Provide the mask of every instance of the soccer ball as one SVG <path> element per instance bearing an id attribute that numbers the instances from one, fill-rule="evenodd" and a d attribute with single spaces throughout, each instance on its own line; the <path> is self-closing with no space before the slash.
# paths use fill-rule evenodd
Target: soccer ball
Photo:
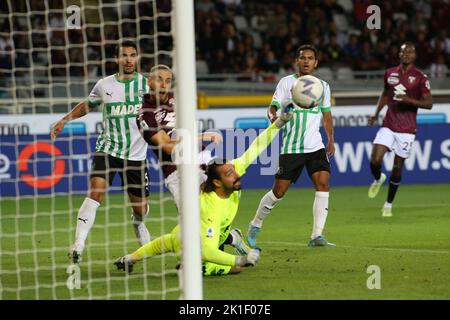
<path id="1" fill-rule="evenodd" d="M 298 106 L 305 109 L 310 109 L 316 107 L 323 97 L 323 93 L 324 89 L 321 80 L 311 75 L 306 75 L 298 78 L 294 83 L 291 90 L 292 98 L 293 102 Z"/>

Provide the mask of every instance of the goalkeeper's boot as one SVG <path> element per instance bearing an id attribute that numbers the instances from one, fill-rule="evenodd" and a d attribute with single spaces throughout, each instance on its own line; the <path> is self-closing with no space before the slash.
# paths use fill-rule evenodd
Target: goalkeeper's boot
<path id="1" fill-rule="evenodd" d="M 75 242 L 70 248 L 68 255 L 71 262 L 71 263 L 78 264 L 82 259 L 81 257 L 83 249 L 84 249 L 82 245 L 78 244 Z"/>
<path id="2" fill-rule="evenodd" d="M 368 192 L 368 197 L 371 198 L 375 198 L 379 192 L 380 189 L 382 185 L 385 181 L 386 179 L 386 175 L 383 173 L 381 173 L 381 175 L 379 179 L 374 181 L 371 185 Z"/>
<path id="3" fill-rule="evenodd" d="M 392 217 L 392 207 L 383 206 L 382 211 L 382 217 Z"/>
<path id="4" fill-rule="evenodd" d="M 233 228 L 230 232 L 233 236 L 234 241 L 236 242 L 234 246 L 233 244 L 234 249 L 237 254 L 242 256 L 246 256 L 250 250 L 250 247 L 245 243 L 241 230 L 237 228 Z"/>
<path id="5" fill-rule="evenodd" d="M 255 248 L 256 246 L 256 238 L 259 233 L 261 229 L 261 228 L 255 226 L 251 224 L 251 221 L 249 227 L 247 234 L 247 241 L 249 245 L 251 248 Z"/>
<path id="6" fill-rule="evenodd" d="M 131 217 L 134 231 L 139 244 L 142 246 L 149 242 L 150 242 L 151 238 L 150 234 L 148 230 L 143 221 L 137 221 L 133 214 Z"/>
<path id="7" fill-rule="evenodd" d="M 308 247 L 321 246 L 321 247 L 325 246 L 334 247 L 336 246 L 336 244 L 328 242 L 322 235 L 321 236 L 317 236 L 317 237 L 313 239 L 308 242 Z"/>
<path id="8" fill-rule="evenodd" d="M 116 266 L 118 270 L 122 270 L 129 273 L 132 273 L 133 269 L 133 264 L 135 263 L 131 260 L 129 255 L 127 255 L 117 259 L 114 263 Z"/>

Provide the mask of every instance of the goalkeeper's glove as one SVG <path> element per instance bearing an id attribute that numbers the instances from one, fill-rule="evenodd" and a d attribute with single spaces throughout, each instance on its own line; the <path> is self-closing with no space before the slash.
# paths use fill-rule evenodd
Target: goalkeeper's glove
<path id="1" fill-rule="evenodd" d="M 289 122 L 293 114 L 293 110 L 295 106 L 292 100 L 293 99 L 287 99 L 282 102 L 281 109 L 281 113 L 280 117 L 275 120 L 275 124 L 278 128 L 282 128 L 287 122 Z"/>
<path id="2" fill-rule="evenodd" d="M 254 248 L 256 249 L 252 249 L 248 252 L 247 256 L 236 256 L 235 265 L 241 267 L 255 266 L 258 261 L 259 261 L 261 249 L 259 248 Z"/>

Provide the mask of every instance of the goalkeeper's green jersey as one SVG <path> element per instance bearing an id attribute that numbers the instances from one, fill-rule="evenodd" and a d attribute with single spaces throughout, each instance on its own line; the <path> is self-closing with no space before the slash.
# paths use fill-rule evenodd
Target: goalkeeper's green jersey
<path id="1" fill-rule="evenodd" d="M 142 137 L 137 126 L 136 118 L 142 106 L 143 96 L 148 90 L 146 78 L 141 74 L 136 72 L 133 78 L 129 80 L 119 80 L 116 74 L 104 78 L 98 81 L 91 92 L 87 100 L 90 107 L 96 107 L 103 104 L 103 129 L 97 140 L 95 152 L 102 152 L 118 158 L 130 160 L 141 161 L 146 159 L 147 148 L 147 144 Z"/>
<path id="2" fill-rule="evenodd" d="M 202 248 L 202 260 L 205 262 L 210 262 L 222 265 L 234 266 L 235 262 L 235 256 L 219 249 L 229 235 L 231 225 L 237 212 L 241 195 L 241 190 L 232 193 L 229 198 L 225 199 L 221 198 L 214 192 L 207 193 L 202 191 L 200 195 L 201 238 Z M 235 169 L 239 176 L 244 175 L 248 167 L 272 141 L 278 135 L 279 129 L 273 123 L 257 137 L 242 156 L 231 161 Z M 178 236 L 178 225 L 171 233 Z M 175 246 L 179 249 L 179 243 Z"/>

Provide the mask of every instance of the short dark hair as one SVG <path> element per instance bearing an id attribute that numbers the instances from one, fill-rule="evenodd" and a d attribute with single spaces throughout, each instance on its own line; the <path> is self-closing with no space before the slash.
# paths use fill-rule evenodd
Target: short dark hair
<path id="1" fill-rule="evenodd" d="M 297 49 L 296 56 L 298 58 L 300 54 L 301 51 L 306 50 L 310 50 L 314 52 L 315 59 L 317 60 L 318 56 L 318 52 L 314 45 L 309 44 L 305 44 L 303 45 L 302 45 Z"/>
<path id="2" fill-rule="evenodd" d="M 117 43 L 115 51 L 116 57 L 119 57 L 120 48 L 129 47 L 135 48 L 136 52 L 138 51 L 136 43 L 130 40 L 123 40 L 118 44 Z"/>
<path id="3" fill-rule="evenodd" d="M 218 171 L 218 168 L 228 162 L 228 160 L 224 158 L 213 158 L 208 164 L 206 168 L 205 172 L 207 176 L 207 180 L 202 184 L 202 191 L 206 193 L 209 193 L 215 190 L 215 187 L 212 181 L 216 179 L 220 180 L 220 175 Z"/>

